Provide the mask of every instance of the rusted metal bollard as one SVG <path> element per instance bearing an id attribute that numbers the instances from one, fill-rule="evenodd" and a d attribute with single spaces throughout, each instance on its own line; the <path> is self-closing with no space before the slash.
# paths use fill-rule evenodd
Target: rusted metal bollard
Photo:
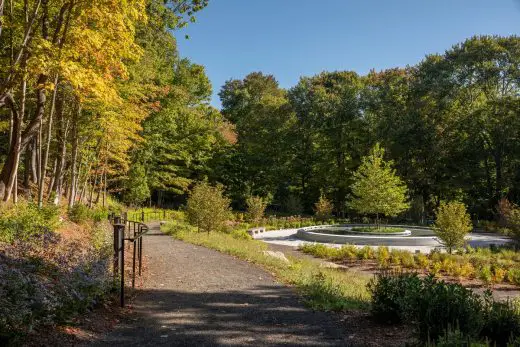
<path id="1" fill-rule="evenodd" d="M 120 275 L 120 303 L 121 307 L 124 307 L 124 242 L 125 224 L 118 223 L 113 225 L 114 231 L 114 277 L 115 279 L 119 273 Z"/>

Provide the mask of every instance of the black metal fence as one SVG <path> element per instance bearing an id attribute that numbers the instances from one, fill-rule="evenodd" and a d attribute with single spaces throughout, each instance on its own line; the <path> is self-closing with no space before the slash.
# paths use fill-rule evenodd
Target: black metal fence
<path id="1" fill-rule="evenodd" d="M 143 235 L 147 233 L 149 229 L 144 223 L 127 219 L 127 214 L 123 213 L 120 217 L 113 214 L 109 214 L 109 219 L 113 225 L 114 235 L 114 255 L 113 272 L 115 281 L 117 281 L 119 276 L 120 286 L 120 305 L 124 308 L 125 296 L 125 248 L 131 248 L 132 264 L 132 270 L 131 274 L 132 280 L 132 288 L 135 288 L 135 284 L 136 274 L 142 275 L 143 238 Z M 136 266 L 138 267 L 137 273 Z"/>

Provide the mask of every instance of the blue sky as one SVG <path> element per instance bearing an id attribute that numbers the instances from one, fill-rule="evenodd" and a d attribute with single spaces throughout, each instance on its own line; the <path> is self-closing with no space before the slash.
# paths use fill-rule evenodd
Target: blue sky
<path id="1" fill-rule="evenodd" d="M 198 14 L 197 22 L 177 33 L 180 54 L 205 67 L 214 89 L 212 105 L 219 107 L 220 103 L 217 93 L 226 80 L 240 78 L 254 71 L 261 71 L 275 76 L 282 87 L 289 88 L 297 83 L 301 76 L 310 76 L 325 70 L 353 70 L 363 75 L 373 68 L 378 70 L 415 64 L 431 53 L 441 53 L 453 45 L 473 35 L 488 34 L 508 35 L 520 33 L 520 0 L 210 0 L 209 6 Z M 190 36 L 189 40 L 184 39 L 185 34 Z"/>

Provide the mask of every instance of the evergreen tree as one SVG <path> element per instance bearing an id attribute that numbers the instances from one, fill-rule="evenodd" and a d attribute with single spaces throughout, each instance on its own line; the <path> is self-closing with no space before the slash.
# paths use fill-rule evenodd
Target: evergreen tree
<path id="1" fill-rule="evenodd" d="M 377 143 L 373 148 L 370 154 L 362 159 L 362 164 L 354 174 L 354 183 L 351 188 L 355 197 L 350 203 L 350 207 L 362 214 L 375 214 L 378 227 L 379 227 L 379 215 L 394 216 L 409 208 L 409 204 L 406 200 L 407 188 L 395 171 L 392 167 L 392 161 L 383 161 L 384 149 Z"/>

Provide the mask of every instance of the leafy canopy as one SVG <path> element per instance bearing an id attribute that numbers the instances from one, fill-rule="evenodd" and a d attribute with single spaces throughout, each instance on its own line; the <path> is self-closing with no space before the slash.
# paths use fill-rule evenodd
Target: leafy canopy
<path id="1" fill-rule="evenodd" d="M 374 214 L 378 215 L 395 216 L 409 208 L 409 204 L 406 200 L 407 188 L 395 171 L 392 167 L 392 161 L 387 161 L 383 160 L 384 150 L 379 144 L 376 144 L 369 155 L 363 158 L 361 165 L 354 174 L 354 178 L 355 182 L 352 186 L 352 191 L 355 197 L 350 203 L 350 206 L 362 214 Z"/>

